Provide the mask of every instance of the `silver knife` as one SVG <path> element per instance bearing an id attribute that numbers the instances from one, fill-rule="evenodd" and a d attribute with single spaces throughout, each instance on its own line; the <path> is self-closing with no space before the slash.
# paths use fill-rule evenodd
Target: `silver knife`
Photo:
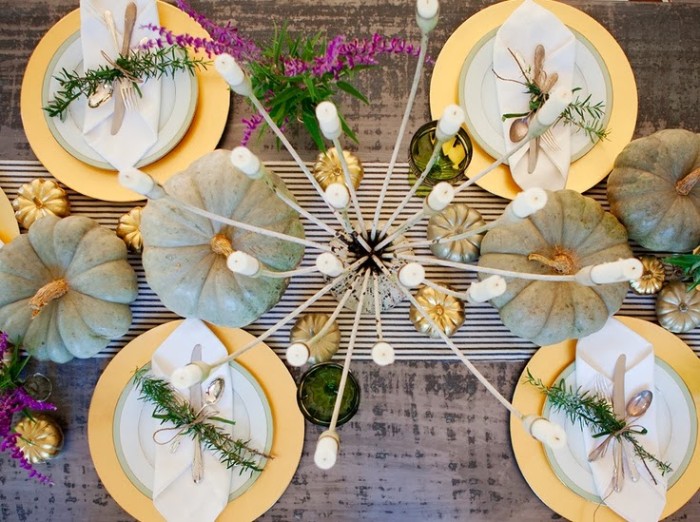
<path id="1" fill-rule="evenodd" d="M 620 420 L 624 420 L 626 415 L 625 388 L 626 355 L 623 354 L 618 357 L 614 368 L 613 379 L 613 392 L 612 401 L 614 414 Z M 613 485 L 616 492 L 621 491 L 624 477 L 624 471 L 622 461 L 623 451 L 620 444 L 616 444 L 613 448 L 614 471 L 613 478 Z"/>
<path id="2" fill-rule="evenodd" d="M 122 125 L 126 110 L 124 99 L 120 87 L 121 82 L 126 81 L 130 81 L 123 78 L 113 85 L 113 92 L 115 92 L 115 102 L 111 128 L 111 134 L 116 135 Z M 125 57 L 129 51 L 131 38 L 137 15 L 137 9 L 135 3 L 131 2 L 126 6 L 125 15 L 125 24 L 121 51 L 120 54 Z"/>
<path id="3" fill-rule="evenodd" d="M 203 475 L 203 470 L 202 449 L 199 437 L 195 436 L 194 441 L 194 453 L 192 465 L 192 478 L 195 483 L 201 482 Z M 202 394 L 201 383 L 196 383 L 189 388 L 190 396 L 190 403 L 193 409 L 197 412 L 202 408 Z M 201 344 L 196 344 L 192 351 L 191 358 L 191 362 L 197 362 L 202 360 L 202 348 Z"/>

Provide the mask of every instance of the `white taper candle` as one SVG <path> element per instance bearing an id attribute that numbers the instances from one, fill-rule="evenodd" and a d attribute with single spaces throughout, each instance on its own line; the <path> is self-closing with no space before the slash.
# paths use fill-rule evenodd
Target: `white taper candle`
<path id="1" fill-rule="evenodd" d="M 249 96 L 252 92 L 252 87 L 249 78 L 237 63 L 235 59 L 229 54 L 224 53 L 216 56 L 214 63 L 216 70 L 224 79 L 233 91 L 242 96 Z"/>
<path id="2" fill-rule="evenodd" d="M 471 284 L 467 292 L 467 298 L 469 302 L 476 303 L 486 302 L 487 301 L 503 294 L 507 287 L 505 279 L 498 275 L 493 275 L 479 282 L 475 282 Z"/>
<path id="3" fill-rule="evenodd" d="M 317 269 L 323 274 L 329 277 L 336 277 L 344 271 L 344 267 L 341 261 L 333 254 L 326 252 L 319 255 L 316 259 L 315 264 Z"/>
<path id="4" fill-rule="evenodd" d="M 601 284 L 614 283 L 635 280 L 640 278 L 643 273 L 643 268 L 642 263 L 637 259 L 631 258 L 629 259 L 621 259 L 614 262 L 604 263 L 593 266 L 590 272 L 590 276 L 592 281 L 597 284 Z"/>
<path id="5" fill-rule="evenodd" d="M 549 97 L 539 110 L 535 113 L 535 117 L 539 124 L 546 127 L 550 126 L 559 118 L 561 114 L 572 101 L 572 95 L 571 90 L 565 89 L 558 89 L 550 93 Z"/>
<path id="6" fill-rule="evenodd" d="M 120 171 L 118 175 L 118 182 L 124 187 L 137 193 L 148 197 L 152 199 L 157 199 L 165 195 L 164 191 L 151 176 L 144 172 L 135 168 L 131 168 Z"/>
<path id="7" fill-rule="evenodd" d="M 316 108 L 316 115 L 321 131 L 326 138 L 330 140 L 337 139 L 340 135 L 342 131 L 340 119 L 336 107 L 332 102 L 325 101 L 318 104 Z"/>
<path id="8" fill-rule="evenodd" d="M 456 135 L 465 120 L 465 114 L 463 109 L 457 105 L 451 104 L 446 106 L 438 122 L 435 134 L 438 141 L 444 141 Z"/>
<path id="9" fill-rule="evenodd" d="M 242 146 L 238 146 L 233 149 L 230 157 L 232 165 L 243 173 L 248 177 L 252 179 L 259 179 L 263 177 L 264 173 L 260 159 L 246 147 Z"/>
<path id="10" fill-rule="evenodd" d="M 402 267 L 399 272 L 399 281 L 405 286 L 409 288 L 414 288 L 421 284 L 425 278 L 425 271 L 422 265 L 418 263 L 412 262 Z"/>
<path id="11" fill-rule="evenodd" d="M 546 191 L 538 187 L 531 188 L 519 193 L 515 198 L 510 205 L 514 215 L 518 218 L 522 219 L 526 218 L 537 211 L 543 208 L 547 202 L 547 195 Z"/>
<path id="12" fill-rule="evenodd" d="M 347 208 L 350 201 L 350 195 L 346 186 L 341 183 L 331 183 L 326 189 L 324 193 L 324 197 L 329 204 L 336 209 L 341 210 Z"/>
<path id="13" fill-rule="evenodd" d="M 304 365 L 308 360 L 310 353 L 310 351 L 306 344 L 299 342 L 297 342 L 290 345 L 287 349 L 285 353 L 287 362 L 292 366 L 296 367 L 300 367 Z"/>
<path id="14" fill-rule="evenodd" d="M 314 455 L 314 462 L 319 469 L 326 470 L 330 469 L 335 465 L 337 458 L 339 447 L 339 437 L 335 431 L 327 431 L 322 433 L 319 437 Z"/>
<path id="15" fill-rule="evenodd" d="M 386 366 L 392 364 L 395 360 L 395 352 L 393 347 L 389 343 L 382 341 L 378 341 L 373 347 L 371 351 L 372 360 L 379 366 Z"/>
<path id="16" fill-rule="evenodd" d="M 212 368 L 208 364 L 201 361 L 197 361 L 175 369 L 170 376 L 170 381 L 175 388 L 182 389 L 186 389 L 195 384 L 202 381 L 207 378 Z"/>
<path id="17" fill-rule="evenodd" d="M 247 276 L 254 276 L 260 272 L 261 268 L 260 262 L 254 257 L 242 251 L 236 251 L 228 255 L 226 264 L 229 269 L 230 270 L 235 273 Z"/>
<path id="18" fill-rule="evenodd" d="M 450 204 L 454 198 L 455 194 L 455 191 L 451 184 L 447 182 L 441 182 L 435 185 L 426 199 L 426 203 L 430 209 L 436 212 L 440 212 Z"/>
<path id="19" fill-rule="evenodd" d="M 567 442 L 567 438 L 565 430 L 559 425 L 552 422 L 542 417 L 530 415 L 523 418 L 523 424 L 528 433 L 536 439 L 550 447 L 556 449 L 564 447 Z"/>
<path id="20" fill-rule="evenodd" d="M 437 23 L 439 10 L 439 4 L 437 0 L 417 0 L 416 5 L 416 18 L 417 24 L 423 33 L 426 34 L 433 30 Z"/>

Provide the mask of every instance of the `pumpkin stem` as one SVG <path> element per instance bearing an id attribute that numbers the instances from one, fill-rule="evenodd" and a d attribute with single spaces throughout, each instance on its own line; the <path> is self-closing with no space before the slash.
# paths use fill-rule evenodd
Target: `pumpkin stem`
<path id="1" fill-rule="evenodd" d="M 227 257 L 234 252 L 231 241 L 223 234 L 217 234 L 211 239 L 210 244 L 211 249 L 215 254 L 219 254 Z"/>
<path id="2" fill-rule="evenodd" d="M 675 186 L 676 190 L 679 195 L 686 196 L 690 193 L 698 181 L 700 181 L 700 168 L 696 168 L 684 177 L 677 182 Z"/>
<path id="3" fill-rule="evenodd" d="M 61 297 L 68 292 L 69 288 L 65 279 L 61 278 L 50 282 L 40 288 L 32 298 L 29 303 L 32 313 L 32 317 L 36 317 L 42 310 L 42 309 L 52 301 Z"/>
<path id="4" fill-rule="evenodd" d="M 540 262 L 542 264 L 553 269 L 560 274 L 569 275 L 574 272 L 574 262 L 568 254 L 561 252 L 555 254 L 553 260 L 543 255 L 536 253 L 532 253 L 528 255 L 528 260 Z"/>

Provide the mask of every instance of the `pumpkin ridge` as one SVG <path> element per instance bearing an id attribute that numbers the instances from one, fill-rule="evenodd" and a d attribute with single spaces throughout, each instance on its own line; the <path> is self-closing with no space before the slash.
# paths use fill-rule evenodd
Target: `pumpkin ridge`
<path id="1" fill-rule="evenodd" d="M 574 249 L 578 249 L 582 247 L 595 232 L 602 223 L 606 216 L 605 212 L 598 213 L 598 218 L 594 225 L 589 229 L 585 237 L 582 237 L 580 241 L 575 244 L 569 246 Z"/>

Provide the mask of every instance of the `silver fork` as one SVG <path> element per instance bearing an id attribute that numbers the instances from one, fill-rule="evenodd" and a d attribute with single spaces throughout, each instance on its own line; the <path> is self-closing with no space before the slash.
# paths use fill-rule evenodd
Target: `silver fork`
<path id="1" fill-rule="evenodd" d="M 125 26 L 121 51 L 121 55 L 127 56 L 130 49 L 130 43 L 136 19 L 136 6 L 132 1 L 126 6 L 125 17 Z M 138 100 L 133 82 L 123 78 L 120 82 L 120 90 L 125 103 L 126 108 L 131 109 L 137 108 L 138 104 Z"/>
<path id="2" fill-rule="evenodd" d="M 118 87 L 125 105 L 129 109 L 136 109 L 138 106 L 138 96 L 136 95 L 135 88 L 132 82 L 126 79 L 123 79 L 118 82 Z M 115 24 L 112 13 L 109 11 L 105 11 L 104 15 L 104 19 L 115 44 L 115 48 L 119 51 L 119 40 Z M 128 52 L 129 43 L 131 35 L 129 34 L 127 39 L 127 32 L 128 28 L 125 24 L 124 43 L 121 50 L 123 55 L 125 51 L 122 49 L 127 48 L 126 52 Z"/>
<path id="3" fill-rule="evenodd" d="M 540 137 L 547 146 L 554 151 L 559 151 L 560 147 L 558 144 L 551 131 L 551 128 L 548 128 Z"/>

